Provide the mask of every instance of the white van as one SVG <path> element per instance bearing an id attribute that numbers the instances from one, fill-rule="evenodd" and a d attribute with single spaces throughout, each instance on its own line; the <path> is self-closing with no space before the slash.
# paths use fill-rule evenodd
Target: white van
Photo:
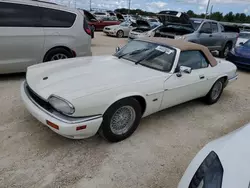
<path id="1" fill-rule="evenodd" d="M 6 73 L 25 72 L 28 66 L 38 63 L 62 59 L 84 56 L 92 56 L 91 47 L 91 30 L 85 20 L 84 14 L 81 10 L 73 9 L 55 4 L 41 1 L 31 0 L 1 0 L 0 3 L 0 74 Z"/>

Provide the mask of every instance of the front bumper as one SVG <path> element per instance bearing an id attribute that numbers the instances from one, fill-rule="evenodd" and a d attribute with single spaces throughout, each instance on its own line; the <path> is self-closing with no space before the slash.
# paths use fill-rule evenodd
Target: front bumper
<path id="1" fill-rule="evenodd" d="M 93 117 L 83 118 L 76 118 L 72 117 L 68 118 L 66 116 L 62 115 L 58 115 L 50 112 L 41 106 L 33 100 L 31 96 L 27 90 L 27 85 L 24 81 L 21 85 L 21 96 L 24 103 L 28 111 L 37 119 L 42 123 L 48 127 L 53 131 L 65 137 L 73 139 L 81 139 L 90 137 L 96 134 L 103 120 L 101 115 Z M 58 125 L 58 129 L 52 127 L 47 124 L 47 121 L 51 122 L 54 124 Z M 78 129 L 76 128 L 82 126 L 86 126 L 86 128 L 85 129 L 77 130 Z"/>
<path id="2" fill-rule="evenodd" d="M 110 30 L 105 30 L 104 28 L 103 32 L 108 35 L 115 36 L 116 36 L 117 32 L 118 31 Z"/>
<path id="3" fill-rule="evenodd" d="M 238 67 L 243 69 L 247 69 L 250 70 L 250 58 L 247 58 L 234 55 L 230 52 L 229 54 L 228 52 L 228 55 L 226 59 L 227 60 L 233 63 Z"/>

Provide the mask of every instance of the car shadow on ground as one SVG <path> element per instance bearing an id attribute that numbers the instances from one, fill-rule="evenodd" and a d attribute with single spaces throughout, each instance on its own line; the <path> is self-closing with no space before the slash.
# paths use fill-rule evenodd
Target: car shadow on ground
<path id="1" fill-rule="evenodd" d="M 16 80 L 20 80 L 25 78 L 26 73 L 13 73 L 11 74 L 4 74 L 0 75 L 0 81 L 5 81 Z"/>

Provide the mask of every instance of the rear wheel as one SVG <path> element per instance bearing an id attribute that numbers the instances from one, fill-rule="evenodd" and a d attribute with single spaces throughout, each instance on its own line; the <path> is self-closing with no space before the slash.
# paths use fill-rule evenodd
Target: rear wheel
<path id="1" fill-rule="evenodd" d="M 227 43 L 222 51 L 220 51 L 220 55 L 219 53 L 220 57 L 224 58 L 227 57 L 228 54 L 232 48 L 232 44 L 231 43 Z"/>
<path id="2" fill-rule="evenodd" d="M 127 98 L 116 102 L 106 111 L 103 117 L 103 122 L 101 126 L 99 131 L 100 135 L 106 139 L 111 142 L 118 142 L 127 138 L 131 135 L 132 135 L 138 126 L 140 122 L 141 116 L 141 107 L 139 103 L 136 99 L 132 98 Z"/>
<path id="3" fill-rule="evenodd" d="M 124 36 L 124 32 L 122 30 L 118 30 L 117 32 L 117 36 L 118 38 L 122 38 Z"/>
<path id="4" fill-rule="evenodd" d="M 221 79 L 217 80 L 209 92 L 206 96 L 205 99 L 204 97 L 206 103 L 211 105 L 212 104 L 216 103 L 219 99 L 223 91 L 224 87 L 224 79 Z"/>
<path id="5" fill-rule="evenodd" d="M 46 55 L 44 59 L 44 62 L 59 60 L 64 59 L 71 58 L 73 57 L 72 53 L 71 53 L 65 49 L 63 48 L 56 48 L 51 50 L 46 54 Z"/>

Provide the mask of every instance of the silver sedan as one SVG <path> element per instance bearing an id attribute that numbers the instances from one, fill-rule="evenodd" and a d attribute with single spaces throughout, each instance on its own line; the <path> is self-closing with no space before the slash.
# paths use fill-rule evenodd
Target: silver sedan
<path id="1" fill-rule="evenodd" d="M 136 23 L 130 22 L 122 22 L 122 23 L 118 25 L 108 26 L 104 27 L 103 32 L 110 36 L 115 36 L 119 38 L 126 37 L 128 36 L 130 31 L 134 28 L 137 27 Z"/>

